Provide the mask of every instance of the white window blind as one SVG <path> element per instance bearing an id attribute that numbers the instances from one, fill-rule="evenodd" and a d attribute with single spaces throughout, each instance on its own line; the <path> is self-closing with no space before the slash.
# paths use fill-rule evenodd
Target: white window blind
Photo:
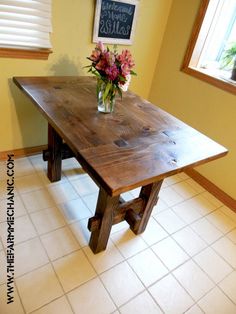
<path id="1" fill-rule="evenodd" d="M 0 0 L 0 48 L 31 49 L 51 48 L 50 33 L 52 31 L 51 20 L 51 0 Z"/>

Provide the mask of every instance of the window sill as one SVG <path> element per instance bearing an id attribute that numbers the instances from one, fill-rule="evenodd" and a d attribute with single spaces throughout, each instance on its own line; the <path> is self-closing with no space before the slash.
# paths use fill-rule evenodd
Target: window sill
<path id="1" fill-rule="evenodd" d="M 51 53 L 53 52 L 49 49 L 28 50 L 19 49 L 5 48 L 4 48 L 0 48 L 0 57 L 11 58 L 33 59 L 47 60 L 49 56 L 50 52 Z"/>
<path id="2" fill-rule="evenodd" d="M 188 66 L 182 68 L 182 71 L 190 75 L 208 83 L 213 85 L 226 91 L 232 93 L 236 95 L 236 82 L 221 76 L 216 76 L 212 73 L 210 73 L 207 71 L 206 70 Z"/>

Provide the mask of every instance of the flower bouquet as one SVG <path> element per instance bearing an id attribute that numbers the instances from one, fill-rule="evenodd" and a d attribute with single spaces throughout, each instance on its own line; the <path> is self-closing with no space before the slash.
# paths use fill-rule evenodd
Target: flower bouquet
<path id="1" fill-rule="evenodd" d="M 107 47 L 106 49 L 100 41 L 96 46 L 91 55 L 88 59 L 93 62 L 88 66 L 89 70 L 88 71 L 97 76 L 97 90 L 98 106 L 98 110 L 102 112 L 112 112 L 114 108 L 115 97 L 117 93 L 122 97 L 122 91 L 127 91 L 130 81 L 132 75 L 136 75 L 136 73 L 132 70 L 135 65 L 131 54 L 129 50 L 123 50 L 121 54 L 118 53 L 115 45 L 113 52 Z"/>

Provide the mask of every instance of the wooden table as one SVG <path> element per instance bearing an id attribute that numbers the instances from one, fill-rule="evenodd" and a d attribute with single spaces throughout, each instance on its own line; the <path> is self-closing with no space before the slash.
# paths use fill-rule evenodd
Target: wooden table
<path id="1" fill-rule="evenodd" d="M 220 145 L 174 117 L 131 92 L 124 93 L 122 102 L 117 96 L 114 114 L 105 114 L 97 112 L 96 89 L 96 80 L 90 77 L 14 77 L 13 79 L 16 84 L 33 102 L 48 121 L 48 150 L 44 152 L 44 159 L 48 161 L 48 176 L 51 181 L 60 180 L 62 159 L 74 156 L 85 170 L 100 188 L 95 215 L 89 219 L 88 226 L 91 234 L 89 246 L 95 254 L 106 248 L 112 225 L 126 220 L 135 234 L 140 234 L 145 230 L 153 207 L 157 202 L 160 189 L 164 178 L 180 172 L 187 168 L 197 166 L 225 155 L 228 151 Z M 126 203 L 121 197 L 120 193 L 142 186 L 140 196 Z"/>

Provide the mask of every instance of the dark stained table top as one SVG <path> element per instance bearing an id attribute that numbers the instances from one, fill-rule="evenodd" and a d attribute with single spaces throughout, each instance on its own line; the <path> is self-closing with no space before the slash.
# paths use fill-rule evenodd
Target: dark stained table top
<path id="1" fill-rule="evenodd" d="M 75 154 L 76 158 L 97 183 L 105 188 L 110 195 L 117 195 L 136 187 L 145 185 L 182 171 L 186 168 L 200 165 L 223 156 L 227 153 L 227 149 L 212 140 L 154 105 L 131 92 L 123 93 L 122 101 L 117 95 L 114 114 L 105 114 L 97 112 L 96 87 L 96 79 L 89 77 L 15 77 L 13 79 L 17 86 L 25 92 L 52 126 L 60 135 Z"/>

